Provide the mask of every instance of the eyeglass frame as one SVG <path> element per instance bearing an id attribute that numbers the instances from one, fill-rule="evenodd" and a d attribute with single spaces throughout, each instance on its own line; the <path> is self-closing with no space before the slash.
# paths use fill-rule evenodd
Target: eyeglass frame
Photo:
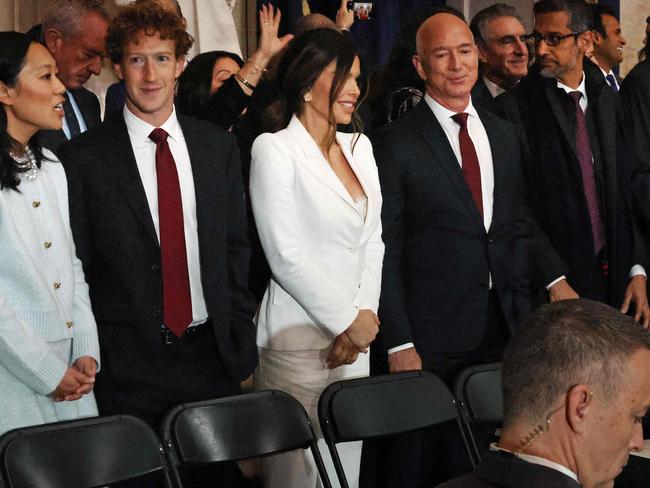
<path id="1" fill-rule="evenodd" d="M 531 43 L 534 45 L 538 45 L 542 40 L 550 47 L 556 47 L 560 45 L 562 41 L 570 37 L 576 37 L 588 31 L 576 31 L 569 33 L 565 34 L 555 33 L 551 33 L 545 36 L 535 32 L 525 35 L 526 41 L 524 42 Z M 557 41 L 549 42 L 549 36 L 557 37 Z"/>

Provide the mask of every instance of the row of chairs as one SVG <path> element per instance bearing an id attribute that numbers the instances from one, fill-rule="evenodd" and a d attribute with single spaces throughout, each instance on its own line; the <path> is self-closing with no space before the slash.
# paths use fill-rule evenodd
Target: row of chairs
<path id="1" fill-rule="evenodd" d="M 152 473 L 159 473 L 168 487 L 184 488 L 179 470 L 181 466 L 235 461 L 303 448 L 311 450 L 324 486 L 331 486 L 309 417 L 298 401 L 288 394 L 277 390 L 260 392 L 178 406 L 169 412 L 163 423 L 160 437 L 144 422 L 132 416 L 99 417 L 11 430 L 0 438 L 0 488 L 89 488 L 108 485 Z M 322 431 L 332 457 L 340 485 L 344 488 L 348 486 L 336 446 L 342 442 L 371 439 L 410 431 L 454 420 L 473 464 L 480 459 L 467 419 L 493 421 L 498 414 L 500 402 L 500 365 L 496 364 L 466 371 L 459 377 L 455 390 L 458 402 L 440 378 L 425 372 L 412 372 L 336 382 L 326 388 L 319 401 L 318 412 Z"/>

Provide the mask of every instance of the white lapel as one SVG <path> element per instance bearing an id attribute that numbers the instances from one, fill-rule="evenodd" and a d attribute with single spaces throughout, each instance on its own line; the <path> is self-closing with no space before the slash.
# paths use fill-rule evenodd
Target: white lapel
<path id="1" fill-rule="evenodd" d="M 352 145 L 354 141 L 354 136 L 348 138 L 348 137 L 337 134 L 337 140 L 341 148 L 344 155 L 362 187 L 367 199 L 367 210 L 364 223 L 364 231 L 367 229 L 370 222 L 373 217 L 374 206 L 376 197 L 365 172 L 365 169 L 354 156 L 352 152 Z"/>

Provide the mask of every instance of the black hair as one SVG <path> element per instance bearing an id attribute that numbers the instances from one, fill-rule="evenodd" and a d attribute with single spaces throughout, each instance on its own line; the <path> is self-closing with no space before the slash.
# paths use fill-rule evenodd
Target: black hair
<path id="1" fill-rule="evenodd" d="M 544 0 L 535 3 L 533 8 L 535 15 L 548 13 L 565 12 L 570 15 L 570 19 L 568 27 L 572 31 L 582 33 L 593 29 L 593 15 L 589 5 L 582 0 Z"/>
<path id="2" fill-rule="evenodd" d="M 593 18 L 593 30 L 599 33 L 605 40 L 608 36 L 605 28 L 603 24 L 602 17 L 606 15 L 617 18 L 616 14 L 612 8 L 606 5 L 602 4 L 592 4 L 591 7 Z"/>
<path id="3" fill-rule="evenodd" d="M 32 40 L 26 34 L 8 31 L 10 32 L 0 32 L 0 82 L 10 88 L 15 87 L 18 81 L 18 77 L 25 64 L 25 59 Z M 8 132 L 8 122 L 6 110 L 3 105 L 0 109 L 0 190 L 7 188 L 18 191 L 18 186 L 20 182 L 19 173 L 27 170 L 20 168 L 10 155 L 10 151 L 20 148 L 20 143 L 13 138 Z M 43 157 L 35 136 L 33 136 L 28 143 L 36 158 L 38 167 Z"/>
<path id="4" fill-rule="evenodd" d="M 185 68 L 179 78 L 177 87 L 175 103 L 176 108 L 181 114 L 190 115 L 197 117 L 211 119 L 205 112 L 206 108 L 206 102 L 212 97 L 210 93 L 213 69 L 216 62 L 220 59 L 226 57 L 231 59 L 237 63 L 240 68 L 244 65 L 243 60 L 236 54 L 225 51 L 209 51 L 198 55 L 191 60 Z"/>

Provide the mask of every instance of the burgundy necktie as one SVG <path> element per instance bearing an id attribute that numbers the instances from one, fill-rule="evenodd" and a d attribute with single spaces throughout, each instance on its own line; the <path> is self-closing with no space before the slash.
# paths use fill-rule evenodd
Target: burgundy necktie
<path id="1" fill-rule="evenodd" d="M 192 308 L 184 228 L 183 212 L 181 194 L 176 165 L 167 140 L 168 134 L 162 129 L 156 127 L 148 137 L 157 144 L 155 154 L 158 191 L 159 226 L 163 281 L 163 319 L 164 325 L 180 338 L 192 321 Z"/>
<path id="2" fill-rule="evenodd" d="M 483 216 L 483 209 L 480 167 L 477 154 L 473 143 L 468 132 L 467 123 L 468 113 L 458 113 L 451 117 L 460 126 L 459 137 L 462 165 L 462 172 L 480 214 Z"/>
<path id="3" fill-rule="evenodd" d="M 599 207 L 599 202 L 595 180 L 593 161 L 585 115 L 579 103 L 583 93 L 577 91 L 573 91 L 569 93 L 575 105 L 576 131 L 576 148 L 582 177 L 584 193 L 586 200 L 591 223 L 594 246 L 594 254 L 598 255 L 605 245 L 604 228 L 601 217 Z"/>

